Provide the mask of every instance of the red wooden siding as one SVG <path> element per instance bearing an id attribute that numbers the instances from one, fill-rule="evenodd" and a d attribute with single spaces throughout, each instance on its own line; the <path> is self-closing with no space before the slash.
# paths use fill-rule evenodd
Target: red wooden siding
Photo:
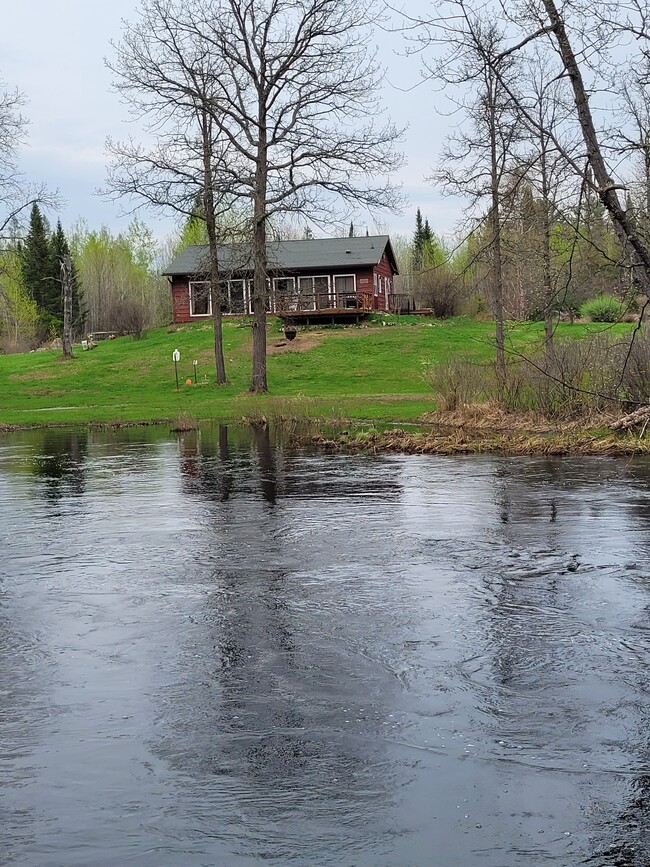
<path id="1" fill-rule="evenodd" d="M 191 322 L 195 318 L 190 315 L 189 281 L 187 277 L 173 277 L 171 283 L 173 323 L 180 323 Z"/>
<path id="2" fill-rule="evenodd" d="M 291 272 L 275 273 L 270 277 L 279 277 L 284 276 L 297 278 L 301 276 L 327 276 L 331 277 L 355 274 L 357 292 L 366 292 L 372 296 L 374 309 L 384 310 L 387 306 L 386 302 L 384 278 L 389 278 L 389 294 L 393 293 L 393 270 L 385 254 L 380 263 L 374 267 L 368 266 L 362 268 L 345 266 L 305 270 L 298 273 Z M 190 315 L 189 277 L 174 276 L 171 281 L 173 323 L 183 323 L 207 319 L 204 315 L 200 317 Z M 382 277 L 379 294 L 375 295 L 375 274 Z"/>
<path id="3" fill-rule="evenodd" d="M 379 293 L 375 300 L 375 309 L 386 310 L 388 308 L 385 279 L 388 279 L 388 295 L 394 294 L 394 272 L 385 252 L 380 262 L 373 268 L 373 285 L 374 283 L 374 275 L 377 275 L 380 279 Z"/>

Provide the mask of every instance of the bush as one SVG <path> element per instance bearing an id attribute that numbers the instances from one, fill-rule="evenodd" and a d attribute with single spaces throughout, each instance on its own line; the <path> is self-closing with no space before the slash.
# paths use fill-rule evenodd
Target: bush
<path id="1" fill-rule="evenodd" d="M 489 399 L 494 390 L 494 375 L 492 366 L 486 367 L 456 358 L 427 368 L 424 375 L 426 381 L 431 385 L 436 397 L 438 409 L 447 412 L 453 412 L 460 408 L 480 401 Z"/>
<path id="2" fill-rule="evenodd" d="M 434 391 L 439 410 L 451 412 L 478 403 L 497 403 L 505 410 L 517 413 L 533 412 L 545 418 L 558 420 L 585 419 L 611 410 L 618 401 L 631 404 L 646 403 L 650 400 L 650 329 L 641 328 L 630 335 L 615 337 L 610 334 L 598 334 L 579 340 L 571 339 L 555 341 L 555 365 L 546 373 L 547 360 L 541 351 L 524 360 L 508 363 L 504 384 L 498 385 L 494 365 L 483 366 L 455 360 L 429 368 L 424 376 Z"/>
<path id="3" fill-rule="evenodd" d="M 414 281 L 414 296 L 418 305 L 430 309 L 437 318 L 444 319 L 458 315 L 462 299 L 458 281 L 453 273 L 447 267 L 441 266 L 418 274 Z"/>
<path id="4" fill-rule="evenodd" d="M 649 402 L 650 398 L 650 331 L 646 326 L 633 332 L 631 336 L 618 353 L 621 358 L 620 367 L 621 371 L 620 376 L 619 390 L 623 399 L 635 404 L 644 404 Z"/>
<path id="5" fill-rule="evenodd" d="M 611 323 L 622 320 L 627 311 L 627 306 L 611 294 L 603 294 L 582 304 L 580 308 L 580 313 L 582 317 L 591 319 L 592 322 Z"/>
<path id="6" fill-rule="evenodd" d="M 140 339 L 146 327 L 148 319 L 146 309 L 141 303 L 133 300 L 125 299 L 125 300 L 114 303 L 109 311 L 108 320 L 111 324 L 111 330 L 120 335 L 131 334 L 136 339 Z"/>

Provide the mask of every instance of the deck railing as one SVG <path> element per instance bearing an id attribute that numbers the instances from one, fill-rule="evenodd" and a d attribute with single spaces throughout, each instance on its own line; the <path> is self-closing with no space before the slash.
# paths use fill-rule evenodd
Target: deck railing
<path id="1" fill-rule="evenodd" d="M 277 313 L 332 311 L 340 311 L 344 310 L 368 312 L 373 310 L 373 297 L 372 293 L 357 291 L 338 292 L 275 294 L 275 309 Z"/>

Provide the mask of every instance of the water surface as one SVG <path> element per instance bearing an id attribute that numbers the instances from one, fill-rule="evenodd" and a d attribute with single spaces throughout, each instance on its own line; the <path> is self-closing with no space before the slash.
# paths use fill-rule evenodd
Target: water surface
<path id="1" fill-rule="evenodd" d="M 0 440 L 0 863 L 44 867 L 87 865 L 328 865 L 378 867 L 650 864 L 650 462 L 597 459 L 567 459 L 331 456 L 292 449 L 265 430 L 214 428 L 175 439 L 160 431 L 20 433 Z"/>

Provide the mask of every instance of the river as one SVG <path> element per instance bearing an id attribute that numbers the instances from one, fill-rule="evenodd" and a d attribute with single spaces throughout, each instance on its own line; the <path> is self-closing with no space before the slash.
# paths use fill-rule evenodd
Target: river
<path id="1" fill-rule="evenodd" d="M 632 867 L 650 864 L 650 466 L 647 460 L 330 455 L 292 447 L 271 432 L 215 427 L 177 437 L 161 430 L 20 432 L 0 438 L 0 864 L 40 867 L 331 865 L 339 867 L 513 867 L 551 864 Z"/>

